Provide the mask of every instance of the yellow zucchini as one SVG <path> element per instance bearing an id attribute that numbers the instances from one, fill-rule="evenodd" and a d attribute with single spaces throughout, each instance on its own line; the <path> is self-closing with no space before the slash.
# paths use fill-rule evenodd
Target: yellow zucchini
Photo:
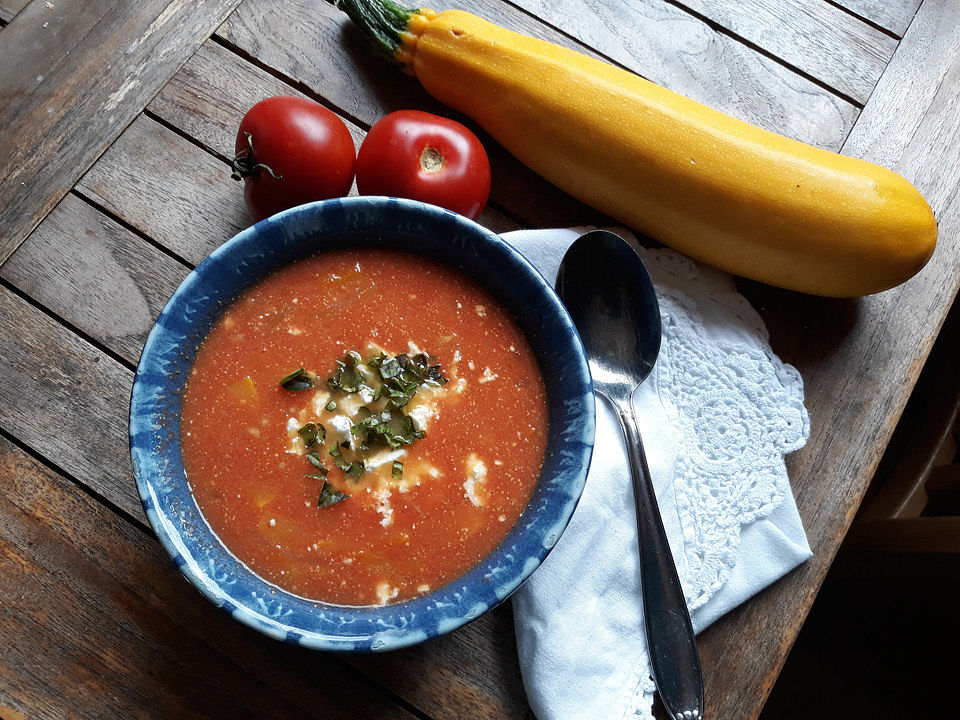
<path id="1" fill-rule="evenodd" d="M 575 51 L 506 30 L 463 11 L 407 10 L 387 0 L 342 0 L 342 4 L 382 53 L 416 76 L 431 95 L 472 118 L 526 165 L 568 193 L 665 244 L 726 271 L 781 287 L 825 296 L 850 297 L 881 291 L 907 280 L 922 268 L 934 250 L 938 230 L 932 211 L 920 193 L 903 177 L 875 164 L 816 148 L 745 123 L 663 88 L 629 72 Z"/>

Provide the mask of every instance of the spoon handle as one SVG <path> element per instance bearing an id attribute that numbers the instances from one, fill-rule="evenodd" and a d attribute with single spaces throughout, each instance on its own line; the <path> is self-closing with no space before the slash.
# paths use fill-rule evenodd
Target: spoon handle
<path id="1" fill-rule="evenodd" d="M 703 712 L 703 684 L 699 657 L 687 606 L 659 511 L 632 403 L 628 400 L 624 403 L 616 403 L 618 417 L 625 437 L 634 489 L 637 518 L 645 625 L 650 658 L 655 682 L 664 707 L 674 720 L 701 720 Z"/>

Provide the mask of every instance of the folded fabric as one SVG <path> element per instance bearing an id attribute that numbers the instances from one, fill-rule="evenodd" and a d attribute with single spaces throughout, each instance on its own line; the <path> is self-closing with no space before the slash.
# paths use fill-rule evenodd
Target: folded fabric
<path id="1" fill-rule="evenodd" d="M 810 432 L 800 375 L 773 354 L 763 322 L 725 273 L 700 265 L 669 249 L 642 249 L 628 230 L 612 229 L 637 247 L 657 289 L 663 328 L 662 351 L 654 371 L 633 398 L 664 523 L 697 632 L 811 556 L 787 477 L 784 455 L 803 446 Z M 515 625 L 521 668 L 529 702 L 539 720 L 650 718 L 653 693 L 643 622 L 634 502 L 622 438 L 612 410 L 598 396 L 596 444 L 585 490 L 566 532 L 539 569 L 514 596 Z M 503 235 L 553 283 L 564 251 L 586 228 L 512 232 Z"/>

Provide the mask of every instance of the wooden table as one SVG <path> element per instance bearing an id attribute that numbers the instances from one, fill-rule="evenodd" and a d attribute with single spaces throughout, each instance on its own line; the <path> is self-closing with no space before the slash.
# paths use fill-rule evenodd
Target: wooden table
<path id="1" fill-rule="evenodd" d="M 145 523 L 128 460 L 126 418 L 132 376 L 142 343 L 161 306 L 193 265 L 251 221 L 226 165 L 239 119 L 256 100 L 278 93 L 305 93 L 343 115 L 358 140 L 385 111 L 405 107 L 444 111 L 415 84 L 377 61 L 339 11 L 323 0 L 32 0 L 0 0 L 0 596 L 0 718 L 236 717 L 435 718 L 525 718 L 529 713 L 519 677 L 509 604 L 450 635 L 413 649 L 378 656 L 338 657 L 305 651 L 257 635 L 214 609 L 175 571 Z M 958 287 L 960 201 L 960 10 L 952 0 L 440 0 L 518 30 L 594 54 L 758 125 L 894 168 L 920 186 L 939 218 L 942 239 L 925 271 L 902 287 L 859 301 L 828 301 L 740 283 L 769 324 L 775 351 L 801 369 L 813 426 L 808 446 L 788 461 L 794 489 L 815 554 L 812 560 L 707 630 L 700 638 L 710 719 L 757 717 L 863 494 Z M 482 220 L 495 230 L 601 222 L 597 214 L 544 183 L 488 140 L 495 178 L 492 201 Z"/>

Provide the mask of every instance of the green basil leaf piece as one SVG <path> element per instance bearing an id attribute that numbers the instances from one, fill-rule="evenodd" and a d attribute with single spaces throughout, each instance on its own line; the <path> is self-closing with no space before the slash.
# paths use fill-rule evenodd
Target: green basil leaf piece
<path id="1" fill-rule="evenodd" d="M 321 489 L 318 501 L 318 508 L 323 508 L 332 506 L 344 500 L 350 496 L 337 490 L 330 484 L 325 481 Z"/>
<path id="2" fill-rule="evenodd" d="M 324 425 L 312 422 L 308 422 L 297 431 L 298 435 L 303 439 L 304 445 L 307 449 L 318 443 L 322 444 L 325 440 L 325 430 Z"/>
<path id="3" fill-rule="evenodd" d="M 313 387 L 313 380 L 303 367 L 298 369 L 282 378 L 279 383 L 284 389 L 293 392 L 303 391 Z"/>

